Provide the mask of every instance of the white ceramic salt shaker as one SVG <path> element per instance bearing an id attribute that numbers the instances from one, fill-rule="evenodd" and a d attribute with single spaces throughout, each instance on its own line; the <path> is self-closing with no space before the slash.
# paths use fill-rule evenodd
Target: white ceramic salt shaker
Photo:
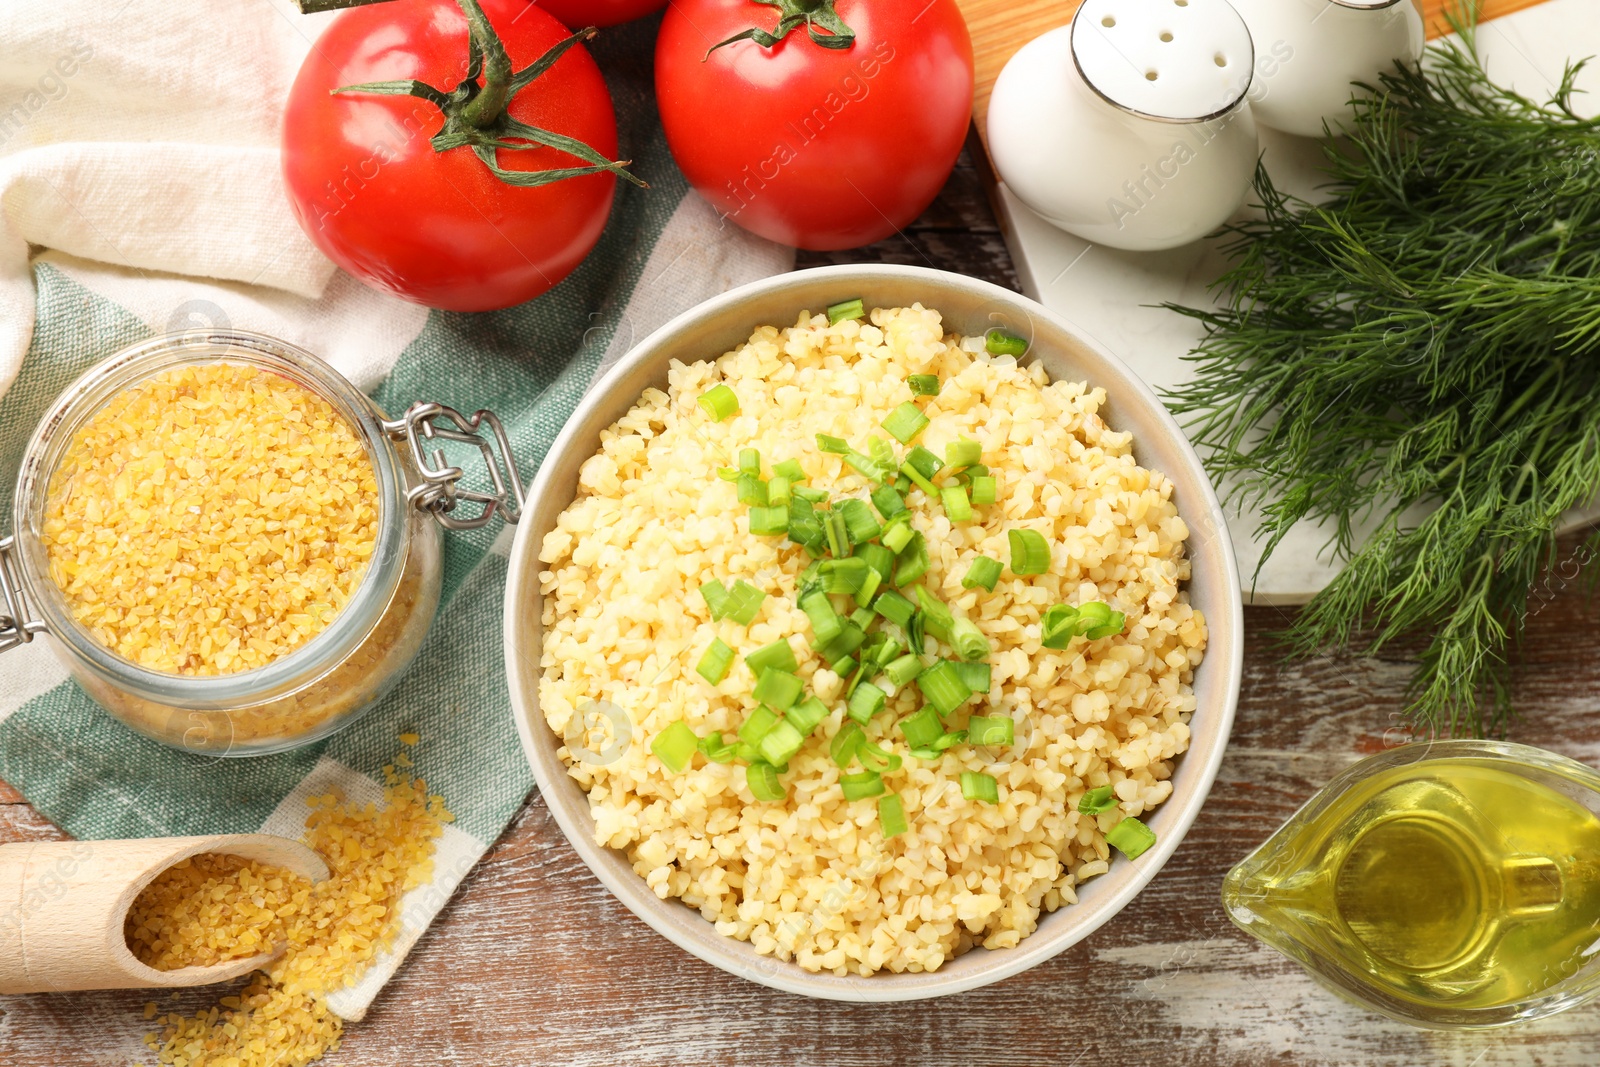
<path id="1" fill-rule="evenodd" d="M 1414 0 L 1231 0 L 1249 27 L 1257 52 L 1255 79 L 1248 94 L 1254 115 L 1262 125 L 1300 136 L 1321 136 L 1326 126 L 1336 130 L 1348 115 L 1355 82 L 1376 86 L 1379 72 L 1391 69 L 1396 62 L 1416 63 L 1425 46 L 1424 21 Z"/>
<path id="2" fill-rule="evenodd" d="M 1121 249 L 1154 250 L 1181 246 L 1205 236 L 1238 209 L 1250 185 L 1258 153 L 1256 130 L 1246 95 L 1255 59 L 1247 26 L 1226 0 L 1086 0 L 1069 26 L 1049 32 L 1024 46 L 1003 69 L 992 92 L 987 124 L 990 153 L 998 173 L 1013 194 L 1048 221 L 1084 239 Z"/>

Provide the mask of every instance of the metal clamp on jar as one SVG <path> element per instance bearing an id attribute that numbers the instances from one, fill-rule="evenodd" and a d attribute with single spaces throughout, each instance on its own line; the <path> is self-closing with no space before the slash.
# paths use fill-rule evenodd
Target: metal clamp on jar
<path id="1" fill-rule="evenodd" d="M 335 369 L 303 349 L 263 335 L 233 331 L 166 335 L 119 351 L 68 387 L 42 420 L 23 454 L 13 505 L 13 535 L 0 540 L 0 654 L 44 634 L 84 691 L 116 718 L 142 734 L 172 746 L 213 756 L 257 755 L 309 743 L 348 725 L 389 692 L 418 651 L 439 604 L 442 565 L 440 528 L 466 529 L 519 520 L 524 485 L 504 429 L 494 414 L 481 410 L 468 417 L 439 403 L 417 402 L 400 418 L 390 419 Z M 53 479 L 80 430 L 112 402 L 169 371 L 220 367 L 256 368 L 282 389 L 284 379 L 326 403 L 354 436 L 370 463 L 377 508 L 369 554 L 342 605 L 319 632 L 269 661 L 240 670 L 181 673 L 152 669 L 120 654 L 78 621 L 52 569 L 45 530 Z M 480 450 L 491 487 L 482 491 L 462 487 L 463 469 L 446 463 L 442 440 L 473 446 Z M 292 560 L 273 563 L 280 574 Z M 158 618 L 156 628 L 174 625 Z"/>

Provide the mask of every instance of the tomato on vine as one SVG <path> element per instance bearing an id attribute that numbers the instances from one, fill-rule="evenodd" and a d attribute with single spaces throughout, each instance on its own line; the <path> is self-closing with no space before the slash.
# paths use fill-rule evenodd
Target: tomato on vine
<path id="1" fill-rule="evenodd" d="M 601 74 L 581 43 L 593 29 L 570 33 L 555 17 L 520 0 L 395 0 L 344 12 L 321 36 L 296 77 L 285 114 L 283 144 L 284 179 L 294 211 L 306 233 L 338 265 L 379 289 L 431 307 L 465 311 L 508 307 L 543 293 L 568 275 L 597 243 L 610 211 L 617 176 L 643 186 L 618 160 L 615 115 Z"/>
<path id="2" fill-rule="evenodd" d="M 848 248 L 885 238 L 908 224 L 932 202 L 953 168 L 969 127 L 974 78 L 972 44 L 956 0 L 671 0 L 657 42 L 656 79 L 659 108 L 671 152 L 695 189 L 735 223 L 772 240 L 818 251 Z"/>

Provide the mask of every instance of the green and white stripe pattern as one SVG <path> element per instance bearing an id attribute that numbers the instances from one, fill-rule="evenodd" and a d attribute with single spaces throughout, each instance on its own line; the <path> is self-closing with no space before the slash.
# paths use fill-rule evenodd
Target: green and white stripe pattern
<path id="1" fill-rule="evenodd" d="M 525 475 L 531 475 L 577 402 L 604 366 L 673 314 L 734 285 L 789 268 L 793 254 L 725 226 L 687 186 L 667 155 L 651 97 L 650 47 L 653 23 L 604 34 L 594 48 L 616 98 L 624 151 L 653 188 L 643 191 L 619 183 L 616 207 L 601 245 L 574 275 L 540 299 L 503 312 L 469 315 L 421 311 L 338 276 L 316 300 L 247 286 L 186 280 L 45 252 L 33 264 L 38 319 L 18 379 L 0 400 L 0 515 L 7 515 L 21 450 L 44 407 L 77 375 L 110 352 L 170 326 L 227 325 L 273 333 L 317 351 L 364 387 L 391 413 L 420 398 L 499 414 L 511 434 Z M 402 937 L 362 982 L 331 999 L 338 1014 L 358 1019 L 461 879 L 514 815 L 532 784 L 510 716 L 502 658 L 501 613 L 509 532 L 491 529 L 447 535 L 443 603 L 438 620 L 413 668 L 383 704 L 354 726 L 321 743 L 275 756 L 223 760 L 179 752 L 146 740 L 109 718 L 70 680 L 41 640 L 0 659 L 0 774 L 55 824 L 81 839 L 261 831 L 300 835 L 307 795 L 336 789 L 353 798 L 380 797 L 381 768 L 398 752 L 400 732 L 417 732 L 416 769 L 458 816 L 441 843 L 434 881 L 406 898 Z"/>

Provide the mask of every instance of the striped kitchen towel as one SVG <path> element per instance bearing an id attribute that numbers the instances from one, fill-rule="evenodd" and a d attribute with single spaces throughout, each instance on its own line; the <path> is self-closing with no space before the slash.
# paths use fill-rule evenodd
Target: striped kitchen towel
<path id="1" fill-rule="evenodd" d="M 617 103 L 622 151 L 651 189 L 619 183 L 616 206 L 600 246 L 572 276 L 543 297 L 507 311 L 478 314 L 433 313 L 366 288 L 333 268 L 297 230 L 278 183 L 277 142 L 280 107 L 298 65 L 332 15 L 301 16 L 284 0 L 218 5 L 216 0 L 167 0 L 159 4 L 61 0 L 47 5 L 7 5 L 0 16 L 0 512 L 7 519 L 21 450 L 44 408 L 74 378 L 113 350 L 169 329 L 230 326 L 272 334 L 321 354 L 394 413 L 418 398 L 497 412 L 506 423 L 525 474 L 532 474 L 581 395 L 604 367 L 671 315 L 732 286 L 791 268 L 793 253 L 728 227 L 692 192 L 669 158 L 653 102 L 651 60 L 655 20 L 607 31 L 592 46 Z M 421 655 L 397 689 L 369 717 L 325 742 L 275 756 L 229 760 L 174 751 L 139 737 L 98 710 L 39 640 L 0 659 L 0 774 L 47 817 L 74 837 L 100 838 L 298 830 L 309 794 L 331 790 L 373 798 L 403 730 L 421 734 L 415 764 L 457 816 L 441 843 L 435 879 L 407 899 L 402 936 L 362 983 L 330 1001 L 339 1015 L 357 1019 L 454 889 L 513 816 L 532 784 L 510 716 L 499 632 L 509 531 L 483 530 L 447 536 L 444 604 Z"/>

